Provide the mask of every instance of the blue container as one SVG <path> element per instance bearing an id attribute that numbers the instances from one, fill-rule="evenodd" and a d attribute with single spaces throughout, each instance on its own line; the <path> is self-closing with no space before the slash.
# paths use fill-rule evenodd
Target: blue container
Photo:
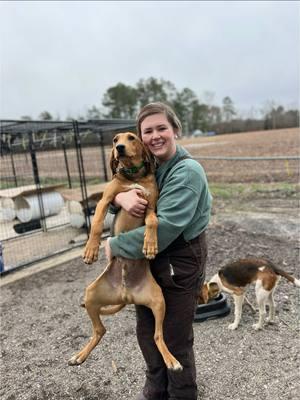
<path id="1" fill-rule="evenodd" d="M 0 272 L 1 274 L 4 270 L 4 264 L 3 255 L 2 248 L 2 244 L 0 241 Z"/>

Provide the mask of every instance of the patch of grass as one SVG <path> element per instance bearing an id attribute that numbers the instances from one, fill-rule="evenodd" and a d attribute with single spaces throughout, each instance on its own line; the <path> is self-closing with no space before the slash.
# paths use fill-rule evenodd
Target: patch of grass
<path id="1" fill-rule="evenodd" d="M 15 188 L 20 186 L 33 185 L 34 185 L 34 181 L 33 178 L 22 178 L 22 180 L 18 179 L 18 183 L 17 187 L 14 181 L 0 180 L 0 190 L 5 189 Z M 40 181 L 41 185 L 45 186 L 58 185 L 62 185 L 68 188 L 69 184 L 67 179 L 63 179 L 48 177 L 40 177 Z M 87 186 L 91 185 L 95 185 L 103 182 L 104 181 L 98 178 L 100 177 L 92 177 L 86 179 L 86 184 Z M 80 182 L 79 178 L 73 178 L 73 176 L 71 180 L 72 188 L 76 188 L 80 187 Z"/>
<path id="2" fill-rule="evenodd" d="M 211 183 L 209 186 L 213 197 L 225 200 L 232 198 L 237 198 L 258 197 L 262 195 L 278 194 L 278 197 L 294 197 L 300 194 L 300 184 L 283 182 L 279 182 L 277 183 L 235 183 L 231 184 L 223 183 Z"/>

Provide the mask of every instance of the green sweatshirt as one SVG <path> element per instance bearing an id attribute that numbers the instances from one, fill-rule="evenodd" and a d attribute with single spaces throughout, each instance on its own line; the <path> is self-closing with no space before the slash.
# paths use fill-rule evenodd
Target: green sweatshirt
<path id="1" fill-rule="evenodd" d="M 207 226 L 209 222 L 212 198 L 209 191 L 207 180 L 203 167 L 195 160 L 191 159 L 184 159 L 175 164 L 180 157 L 190 154 L 182 147 L 177 144 L 177 150 L 175 155 L 171 159 L 159 166 L 156 172 L 156 178 L 159 190 L 159 197 L 157 205 L 157 214 L 159 222 L 158 229 L 158 248 L 160 253 L 183 232 L 184 240 L 190 240 L 199 235 Z M 144 237 L 144 233 L 145 228 L 144 226 L 119 235 L 110 239 L 110 244 L 113 256 L 121 256 L 127 258 L 136 259 L 145 258 L 142 252 Z"/>

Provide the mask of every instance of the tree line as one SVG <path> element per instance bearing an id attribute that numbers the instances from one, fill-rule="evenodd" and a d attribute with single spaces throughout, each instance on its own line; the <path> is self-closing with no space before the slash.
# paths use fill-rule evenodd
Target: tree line
<path id="1" fill-rule="evenodd" d="M 223 133 L 248 131 L 266 129 L 274 129 L 294 127 L 299 126 L 299 110 L 285 110 L 283 106 L 277 105 L 273 101 L 269 102 L 261 112 L 261 118 L 248 117 L 246 118 L 239 117 L 233 100 L 228 96 L 224 97 L 222 101 L 222 106 L 213 105 L 214 94 L 208 91 L 204 95 L 205 99 L 201 101 L 192 89 L 186 87 L 181 90 L 177 90 L 174 84 L 167 80 L 151 77 L 147 79 L 140 79 L 135 86 L 127 85 L 120 82 L 110 88 L 104 93 L 100 107 L 94 105 L 89 108 L 85 116 L 80 116 L 76 118 L 70 116 L 66 119 L 90 120 L 112 118 L 131 119 L 135 119 L 137 113 L 140 108 L 149 102 L 160 101 L 167 103 L 173 108 L 182 122 L 184 135 L 190 135 L 196 130 L 200 130 L 204 132 L 213 131 L 218 134 Z M 49 120 L 53 119 L 52 115 L 47 111 L 40 113 L 39 119 L 44 120 Z M 26 116 L 22 119 L 32 119 Z"/>

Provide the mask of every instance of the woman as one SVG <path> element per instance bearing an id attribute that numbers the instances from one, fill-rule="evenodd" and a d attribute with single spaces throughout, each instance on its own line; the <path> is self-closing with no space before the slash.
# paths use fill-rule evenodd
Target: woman
<path id="1" fill-rule="evenodd" d="M 164 337 L 169 350 L 183 366 L 183 371 L 175 372 L 167 369 L 153 339 L 154 329 L 154 320 L 151 310 L 143 306 L 136 306 L 137 322 L 137 338 L 147 366 L 145 384 L 142 392 L 135 400 L 163 400 L 167 399 L 178 400 L 197 400 L 196 371 L 193 348 L 193 323 L 197 293 L 203 283 L 205 275 L 205 264 L 207 253 L 205 237 L 205 230 L 209 222 L 211 203 L 211 198 L 205 173 L 200 164 L 193 159 L 185 149 L 176 144 L 175 139 L 181 134 L 181 123 L 172 109 L 163 103 L 150 103 L 141 109 L 137 119 L 137 133 L 154 157 L 157 164 L 156 177 L 160 193 L 157 208 L 159 222 L 158 231 L 158 243 L 159 253 L 151 263 L 151 271 L 162 289 L 166 303 L 166 313 L 164 323 Z M 143 258 L 144 226 L 109 239 L 106 243 L 106 257 L 119 256 L 135 259 Z M 138 195 L 139 189 L 134 189 L 117 195 L 114 202 L 116 206 L 122 207 L 135 216 L 142 216 L 148 203 Z"/>

